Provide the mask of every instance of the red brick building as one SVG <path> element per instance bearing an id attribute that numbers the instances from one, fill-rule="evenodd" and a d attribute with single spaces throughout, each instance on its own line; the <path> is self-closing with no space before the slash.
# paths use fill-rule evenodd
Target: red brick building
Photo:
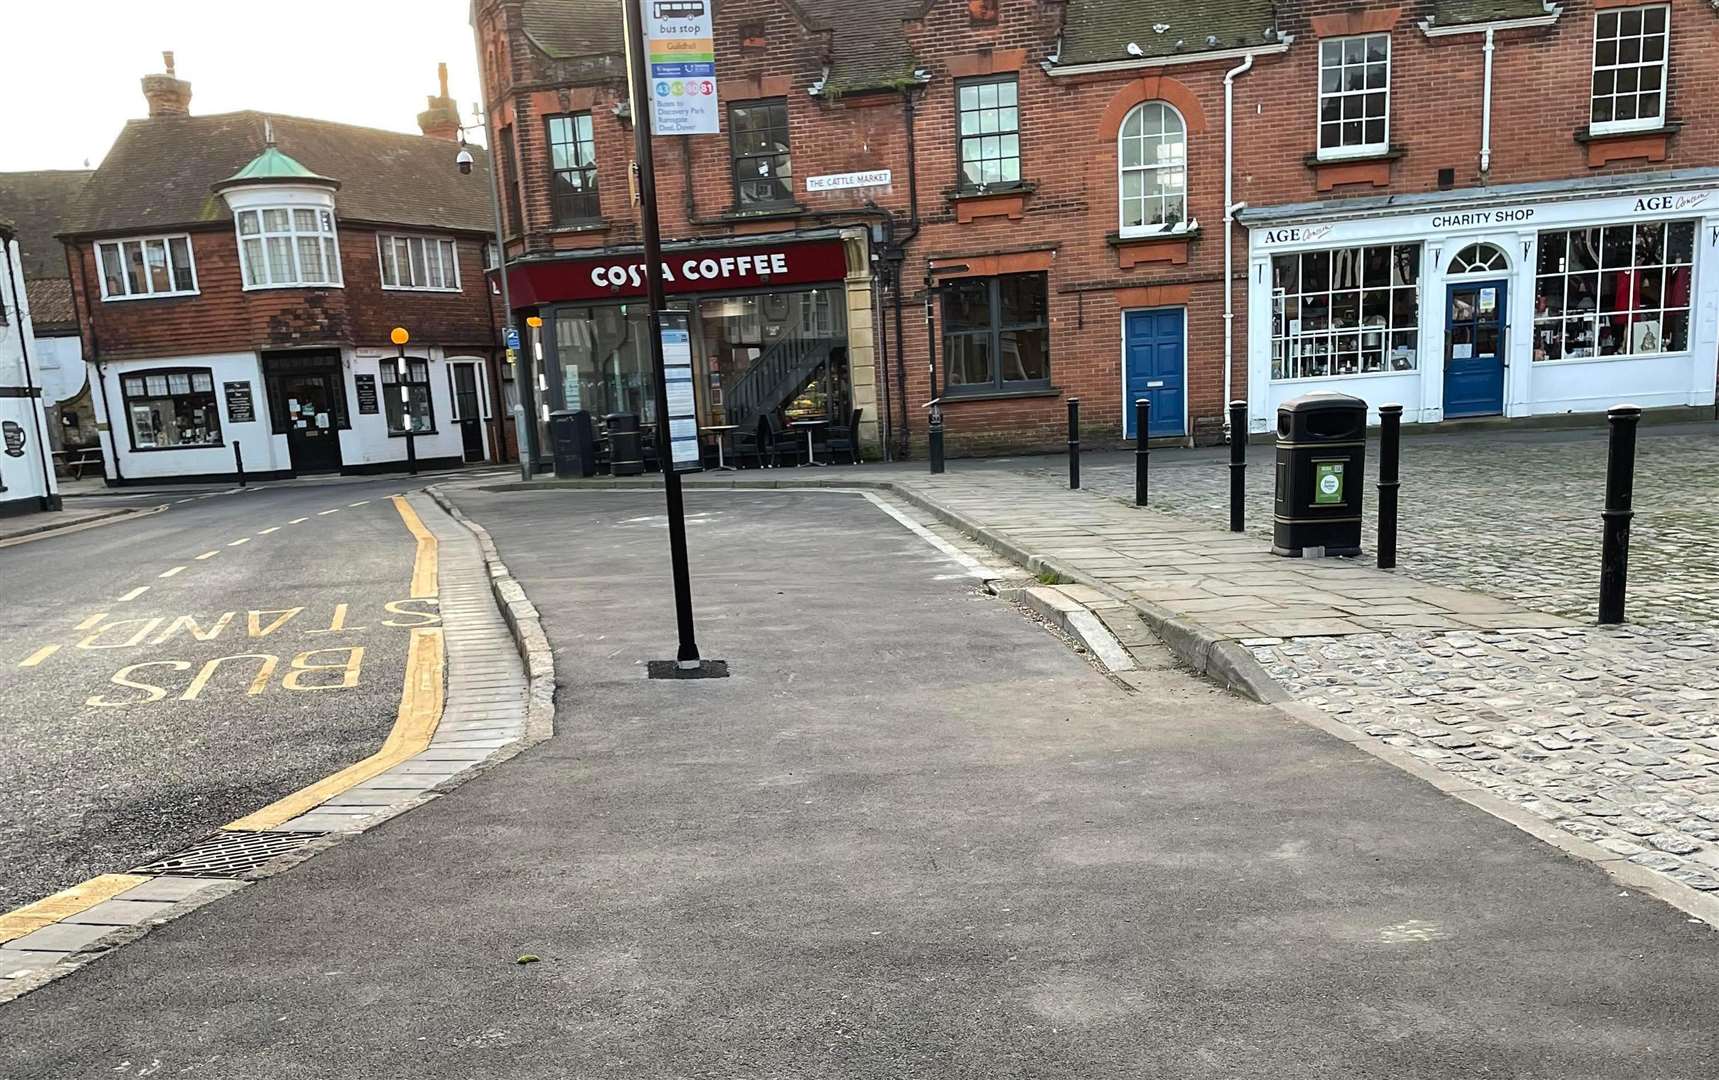
<path id="1" fill-rule="evenodd" d="M 1405 403 L 1408 421 L 1601 410 L 1618 399 L 1665 407 L 1711 404 L 1719 333 L 1719 186 L 1710 59 L 1719 53 L 1719 18 L 1709 4 L 1439 0 L 1397 6 L 1226 0 L 1167 5 L 1101 0 L 728 0 L 713 9 L 722 134 L 657 138 L 654 148 L 671 295 L 690 313 L 703 422 L 751 423 L 762 413 L 861 415 L 867 445 L 901 451 L 924 439 L 926 401 L 941 397 L 952 452 L 1059 445 L 1069 397 L 1079 397 L 1089 440 L 1132 435 L 1129 400 L 1151 398 L 1153 436 L 1211 441 L 1223 437 L 1226 398 L 1247 399 L 1252 431 L 1268 430 L 1280 401 L 1316 389 Z M 483 0 L 475 4 L 492 137 L 500 161 L 515 307 L 541 316 L 542 407 L 643 410 L 636 217 L 619 2 Z M 784 272 L 750 274 L 758 255 L 783 256 Z"/>
<path id="2" fill-rule="evenodd" d="M 175 77 L 169 56 L 168 71 L 143 79 L 150 117 L 128 123 L 68 214 L 63 241 L 110 483 L 231 476 L 240 452 L 246 472 L 268 476 L 403 469 L 409 429 L 422 465 L 506 459 L 511 375 L 500 353 L 502 312 L 484 272 L 494 245 L 486 160 L 480 156 L 469 176 L 456 167 L 458 120 L 445 86 L 419 121 L 430 135 L 414 136 L 256 112 L 191 116 L 189 84 Z M 397 325 L 409 329 L 404 389 L 389 331 Z"/>

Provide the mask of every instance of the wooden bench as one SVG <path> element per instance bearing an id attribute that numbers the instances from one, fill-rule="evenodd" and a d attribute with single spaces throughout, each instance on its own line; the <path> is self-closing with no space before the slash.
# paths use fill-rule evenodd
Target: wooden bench
<path id="1" fill-rule="evenodd" d="M 103 462 L 103 454 L 101 449 L 96 447 L 54 450 L 55 465 L 62 475 L 74 480 L 81 480 L 84 469 L 90 466 L 100 467 Z"/>

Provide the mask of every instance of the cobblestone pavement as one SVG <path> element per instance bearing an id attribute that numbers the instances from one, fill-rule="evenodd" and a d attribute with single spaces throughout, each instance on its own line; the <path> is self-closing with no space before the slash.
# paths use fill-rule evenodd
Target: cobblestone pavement
<path id="1" fill-rule="evenodd" d="M 1254 654 L 1274 678 L 1304 702 L 1315 704 L 1353 728 L 1484 787 L 1584 839 L 1699 890 L 1719 892 L 1719 660 L 1713 636 L 1652 627 L 1385 634 L 1323 639 L 1307 638 L 1251 646 Z"/>
<path id="2" fill-rule="evenodd" d="M 1606 443 L 1603 429 L 1574 431 L 1484 431 L 1404 437 L 1398 569 L 1424 582 L 1467 587 L 1537 610 L 1592 621 L 1597 603 Z M 1647 625 L 1677 625 L 1719 633 L 1719 428 L 1710 423 L 1640 430 L 1630 557 L 1629 619 Z M 1152 507 L 1220 529 L 1228 524 L 1228 475 L 1223 452 L 1154 452 L 1151 485 Z M 1267 540 L 1271 533 L 1273 449 L 1259 444 L 1249 446 L 1248 534 Z M 1083 484 L 1092 491 L 1133 500 L 1133 455 L 1106 454 L 1083 461 Z M 1376 534 L 1377 443 L 1369 446 L 1365 547 Z M 1064 483 L 1067 470 L 1060 458 L 1022 458 L 1012 467 Z"/>

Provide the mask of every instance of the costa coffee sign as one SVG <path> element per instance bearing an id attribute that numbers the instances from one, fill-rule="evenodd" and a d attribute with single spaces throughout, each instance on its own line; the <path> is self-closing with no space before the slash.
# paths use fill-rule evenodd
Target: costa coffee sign
<path id="1" fill-rule="evenodd" d="M 672 294 L 737 291 L 761 288 L 777 288 L 838 282 L 846 278 L 847 266 L 844 244 L 838 239 L 763 246 L 708 248 L 665 252 L 660 271 L 666 290 Z M 510 267 L 509 284 L 514 305 L 521 308 L 568 301 L 597 301 L 641 297 L 646 293 L 646 265 L 641 255 L 631 255 L 522 263 Z"/>

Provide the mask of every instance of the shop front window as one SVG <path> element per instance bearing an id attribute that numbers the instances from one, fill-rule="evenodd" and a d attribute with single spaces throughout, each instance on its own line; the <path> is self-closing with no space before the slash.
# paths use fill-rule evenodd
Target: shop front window
<path id="1" fill-rule="evenodd" d="M 1535 297 L 1534 360 L 1547 361 L 1679 352 L 1688 350 L 1696 224 L 1692 221 L 1608 225 L 1539 233 Z"/>
<path id="2" fill-rule="evenodd" d="M 133 449 L 140 450 L 222 446 L 219 413 L 211 371 L 207 368 L 169 371 L 145 371 L 121 375 L 121 391 Z"/>
<path id="3" fill-rule="evenodd" d="M 411 420 L 410 430 L 414 434 L 434 433 L 434 415 L 427 359 L 408 357 L 403 396 L 397 361 L 385 359 L 379 363 L 385 412 L 390 433 L 403 435 L 407 432 L 406 417 L 409 413 Z"/>
<path id="4" fill-rule="evenodd" d="M 943 286 L 945 394 L 968 395 L 1049 388 L 1049 366 L 1047 303 L 1047 276 L 1040 273 L 954 279 Z"/>
<path id="5" fill-rule="evenodd" d="M 558 406 L 570 410 L 586 410 L 599 418 L 610 413 L 629 413 L 639 416 L 642 423 L 655 423 L 655 412 L 650 361 L 647 313 L 641 304 L 557 308 L 552 325 L 558 376 Z"/>
<path id="6" fill-rule="evenodd" d="M 850 397 L 845 310 L 841 289 L 815 289 L 797 292 L 778 292 L 707 298 L 699 302 L 698 317 L 702 340 L 702 364 L 707 422 L 750 426 L 769 413 L 789 420 L 823 418 L 844 419 Z"/>
<path id="7" fill-rule="evenodd" d="M 1420 244 L 1401 244 L 1312 251 L 1273 257 L 1272 377 L 1279 380 L 1411 371 L 1418 367 L 1418 352 Z"/>

